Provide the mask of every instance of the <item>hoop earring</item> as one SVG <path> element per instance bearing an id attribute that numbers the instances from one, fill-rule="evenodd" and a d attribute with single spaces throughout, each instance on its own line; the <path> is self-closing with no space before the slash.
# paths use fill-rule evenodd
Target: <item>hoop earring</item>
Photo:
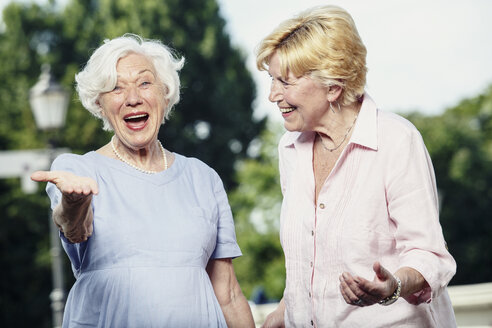
<path id="1" fill-rule="evenodd" d="M 332 102 L 329 102 L 329 104 L 330 108 L 333 113 L 336 113 L 332 105 Z M 337 101 L 336 103 L 338 107 L 338 111 L 339 113 L 341 112 L 341 108 L 339 103 Z"/>

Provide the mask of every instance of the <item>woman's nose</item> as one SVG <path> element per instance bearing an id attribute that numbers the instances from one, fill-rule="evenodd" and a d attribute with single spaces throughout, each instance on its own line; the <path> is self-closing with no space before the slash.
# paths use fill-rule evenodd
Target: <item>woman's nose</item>
<path id="1" fill-rule="evenodd" d="M 274 81 L 272 81 L 271 86 L 269 97 L 268 96 L 269 101 L 274 102 L 279 102 L 281 99 L 282 101 L 282 89 L 280 85 Z"/>
<path id="2" fill-rule="evenodd" d="M 138 88 L 134 87 L 130 87 L 128 88 L 127 89 L 126 100 L 125 104 L 127 105 L 125 106 L 135 106 L 142 103 L 141 97 L 140 97 L 139 93 Z"/>

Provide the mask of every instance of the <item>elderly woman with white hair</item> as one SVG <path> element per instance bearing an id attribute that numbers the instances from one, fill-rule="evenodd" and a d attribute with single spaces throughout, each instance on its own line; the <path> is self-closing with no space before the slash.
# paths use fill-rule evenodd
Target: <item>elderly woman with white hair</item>
<path id="1" fill-rule="evenodd" d="M 64 314 L 63 327 L 254 327 L 251 311 L 236 279 L 231 259 L 242 255 L 236 241 L 233 219 L 223 185 L 217 173 L 201 161 L 167 151 L 157 139 L 159 129 L 179 99 L 179 72 L 185 59 L 176 57 L 173 51 L 158 41 L 143 39 L 133 34 L 105 41 L 93 54 L 84 69 L 76 76 L 77 90 L 84 107 L 103 121 L 105 130 L 115 131 L 109 143 L 97 150 L 81 155 L 63 154 L 54 161 L 51 171 L 40 171 L 33 173 L 32 180 L 49 182 L 47 188 L 53 210 L 53 220 L 59 228 L 63 246 L 70 259 L 76 280 L 69 294 Z"/>

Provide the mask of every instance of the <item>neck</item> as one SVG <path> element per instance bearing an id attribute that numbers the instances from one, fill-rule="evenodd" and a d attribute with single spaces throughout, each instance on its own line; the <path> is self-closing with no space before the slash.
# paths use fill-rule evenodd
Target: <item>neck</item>
<path id="1" fill-rule="evenodd" d="M 332 110 L 327 110 L 318 128 L 313 130 L 325 138 L 329 138 L 336 142 L 338 139 L 342 138 L 346 134 L 347 130 L 353 123 L 355 118 L 358 114 L 360 110 L 360 105 L 359 101 L 354 103 L 346 106 L 341 106 L 339 112 L 336 108 L 334 113 Z"/>
<path id="2" fill-rule="evenodd" d="M 111 138 L 111 147 L 113 148 L 113 152 L 116 158 L 145 173 L 155 173 L 162 170 L 162 167 L 167 170 L 167 160 L 165 152 L 160 143 L 157 139 L 150 145 L 146 147 L 137 149 L 133 149 L 122 143 L 116 135 Z"/>

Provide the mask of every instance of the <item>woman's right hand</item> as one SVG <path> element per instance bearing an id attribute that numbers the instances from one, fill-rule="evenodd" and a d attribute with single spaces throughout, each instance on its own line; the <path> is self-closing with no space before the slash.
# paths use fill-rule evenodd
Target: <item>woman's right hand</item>
<path id="1" fill-rule="evenodd" d="M 285 326 L 284 314 L 285 312 L 285 305 L 283 299 L 279 302 L 279 304 L 276 310 L 271 313 L 266 317 L 265 321 L 261 327 L 262 328 L 284 328 Z"/>
<path id="2" fill-rule="evenodd" d="M 50 182 L 56 185 L 56 186 L 69 203 L 77 203 L 82 199 L 90 196 L 93 194 L 98 194 L 98 186 L 96 181 L 91 178 L 78 176 L 69 172 L 61 171 L 37 171 L 31 174 L 31 179 L 38 182 Z"/>
<path id="3" fill-rule="evenodd" d="M 54 222 L 60 229 L 68 240 L 73 243 L 79 243 L 87 240 L 92 234 L 92 224 L 93 216 L 91 202 L 92 196 L 98 194 L 98 187 L 97 183 L 94 179 L 87 177 L 81 177 L 69 172 L 61 171 L 36 171 L 31 176 L 32 180 L 40 182 L 50 182 L 56 185 L 62 194 L 62 199 L 60 203 L 53 211 L 53 218 Z"/>

